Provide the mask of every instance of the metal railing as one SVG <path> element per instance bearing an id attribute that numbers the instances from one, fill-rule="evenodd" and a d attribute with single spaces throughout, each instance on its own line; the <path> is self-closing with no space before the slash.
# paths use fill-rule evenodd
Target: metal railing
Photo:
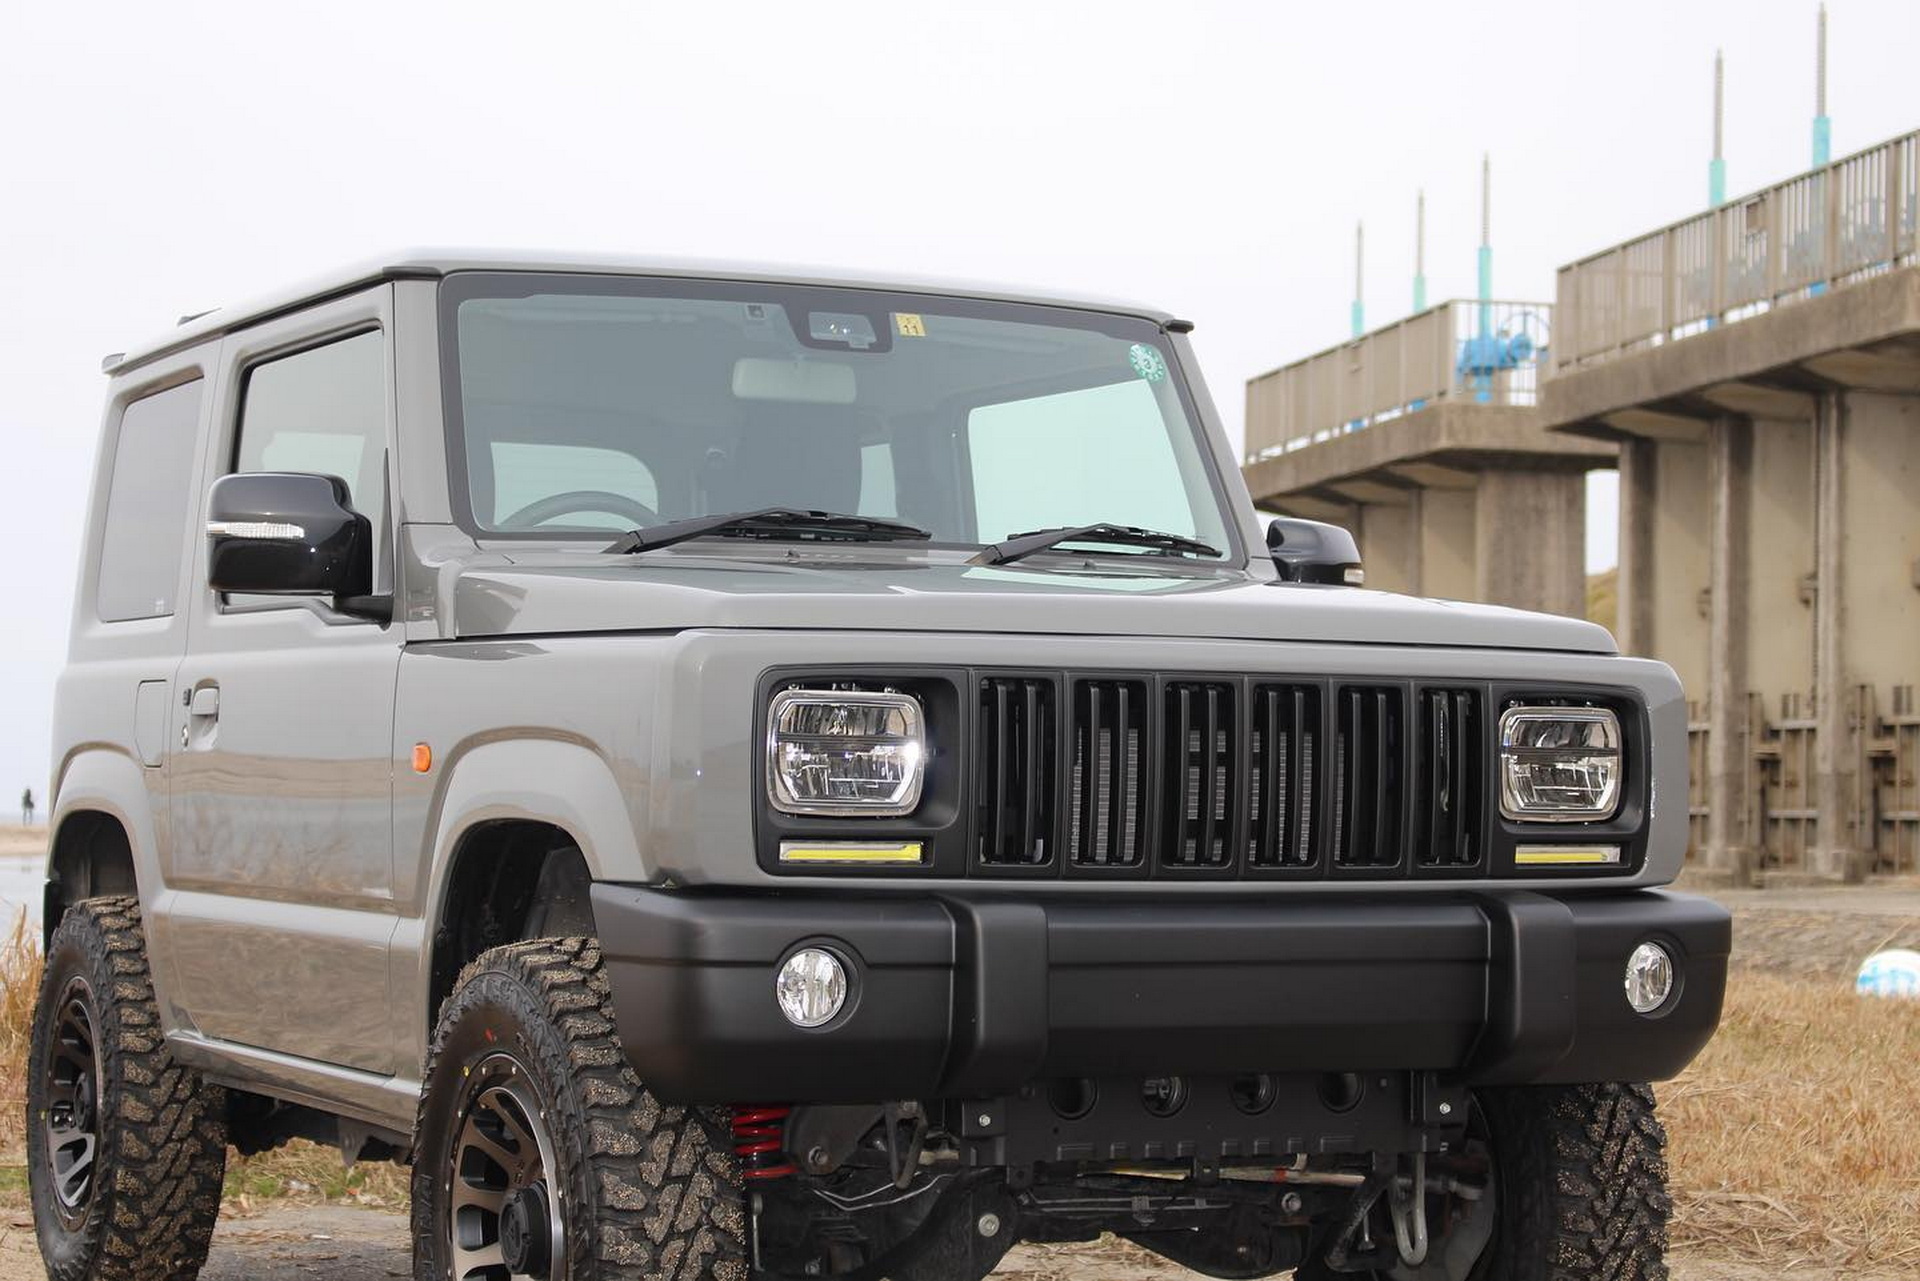
<path id="1" fill-rule="evenodd" d="M 1551 372 L 1599 363 L 1633 351 L 1677 340 L 1913 262 L 1916 254 L 1916 210 L 1920 208 L 1920 133 L 1911 133 L 1560 268 L 1558 272 L 1555 313 L 1559 322 Z"/>
<path id="2" fill-rule="evenodd" d="M 1539 367 L 1546 358 L 1553 308 L 1538 302 L 1454 300 L 1434 307 L 1254 379 L 1248 384 L 1245 462 L 1251 463 L 1398 417 L 1443 399 L 1460 398 L 1502 405 L 1535 404 Z"/>

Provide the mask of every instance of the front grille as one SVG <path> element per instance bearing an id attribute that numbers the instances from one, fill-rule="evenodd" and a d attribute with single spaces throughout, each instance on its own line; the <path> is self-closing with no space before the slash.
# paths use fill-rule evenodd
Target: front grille
<path id="1" fill-rule="evenodd" d="M 1048 679 L 992 677 L 981 681 L 978 713 L 975 788 L 975 839 L 978 865 L 985 867 L 1035 867 L 1047 864 L 1052 852 L 1056 787 L 1055 734 L 1055 683 Z"/>
<path id="2" fill-rule="evenodd" d="M 1121 868 L 1138 866 L 1143 858 L 1142 835 L 1147 796 L 1147 754 L 1143 746 L 1147 730 L 1147 688 L 1144 682 L 1123 680 L 1077 682 L 1074 692 L 1073 749 L 1070 783 L 1068 848 L 1074 865 Z"/>
<path id="3" fill-rule="evenodd" d="M 972 784 L 974 869 L 985 875 L 1158 875 L 1188 877 L 1338 876 L 1367 878 L 1482 873 L 1487 869 L 1485 692 L 1479 689 L 1316 679 L 993 676 L 978 679 Z"/>

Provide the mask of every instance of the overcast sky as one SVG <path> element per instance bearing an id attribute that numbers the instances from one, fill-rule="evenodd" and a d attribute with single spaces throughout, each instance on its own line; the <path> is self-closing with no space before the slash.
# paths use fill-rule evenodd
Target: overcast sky
<path id="1" fill-rule="evenodd" d="M 63 654 L 101 392 L 100 359 L 203 309 L 402 244 L 450 244 L 732 257 L 953 275 L 1144 298 L 1188 316 L 1216 398 L 1237 438 L 1245 379 L 1346 337 L 1354 220 L 1368 223 L 1368 322 L 1385 323 L 1409 307 L 1415 188 L 1427 189 L 1430 299 L 1473 291 L 1479 154 L 1494 155 L 1495 290 L 1501 297 L 1550 298 L 1555 265 L 1695 211 L 1705 203 L 1713 48 L 1727 49 L 1729 190 L 1765 185 L 1808 164 L 1815 5 L 1797 0 L 1615 0 L 1609 3 L 1008 3 L 401 4 L 323 4 L 18 4 L 0 41 L 0 443 L 0 534 L 8 586 L 0 618 L 0 802 L 47 783 L 52 688 Z M 1830 96 L 1836 155 L 1919 126 L 1920 2 L 1833 0 Z M 1612 559 L 1608 521 L 1595 559 Z"/>

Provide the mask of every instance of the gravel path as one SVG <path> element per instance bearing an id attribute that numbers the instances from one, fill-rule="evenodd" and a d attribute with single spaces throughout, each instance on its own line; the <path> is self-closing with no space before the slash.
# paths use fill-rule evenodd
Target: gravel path
<path id="1" fill-rule="evenodd" d="M 410 1275 L 405 1218 L 369 1209 L 282 1206 L 257 1217 L 222 1223 L 202 1281 L 393 1281 Z M 1009 1281 L 1206 1281 L 1199 1276 L 1120 1243 L 1074 1246 L 1022 1246 L 1010 1253 L 995 1275 Z M 0 1241 L 0 1281 L 40 1281 L 44 1276 L 30 1227 L 17 1218 Z M 1672 1259 L 1673 1281 L 1775 1281 L 1777 1270 L 1679 1254 Z M 1798 1281 L 1898 1281 L 1893 1274 L 1842 1273 L 1817 1267 L 1797 1267 L 1789 1274 Z"/>

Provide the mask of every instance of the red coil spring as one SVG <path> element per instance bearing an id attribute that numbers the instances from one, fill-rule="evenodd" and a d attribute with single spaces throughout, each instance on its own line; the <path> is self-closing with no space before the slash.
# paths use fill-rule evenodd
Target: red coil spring
<path id="1" fill-rule="evenodd" d="M 792 1108 L 784 1104 L 735 1105 L 732 1124 L 735 1150 L 741 1161 L 742 1177 L 747 1180 L 768 1180 L 792 1175 L 796 1169 L 783 1150 L 784 1126 Z"/>

